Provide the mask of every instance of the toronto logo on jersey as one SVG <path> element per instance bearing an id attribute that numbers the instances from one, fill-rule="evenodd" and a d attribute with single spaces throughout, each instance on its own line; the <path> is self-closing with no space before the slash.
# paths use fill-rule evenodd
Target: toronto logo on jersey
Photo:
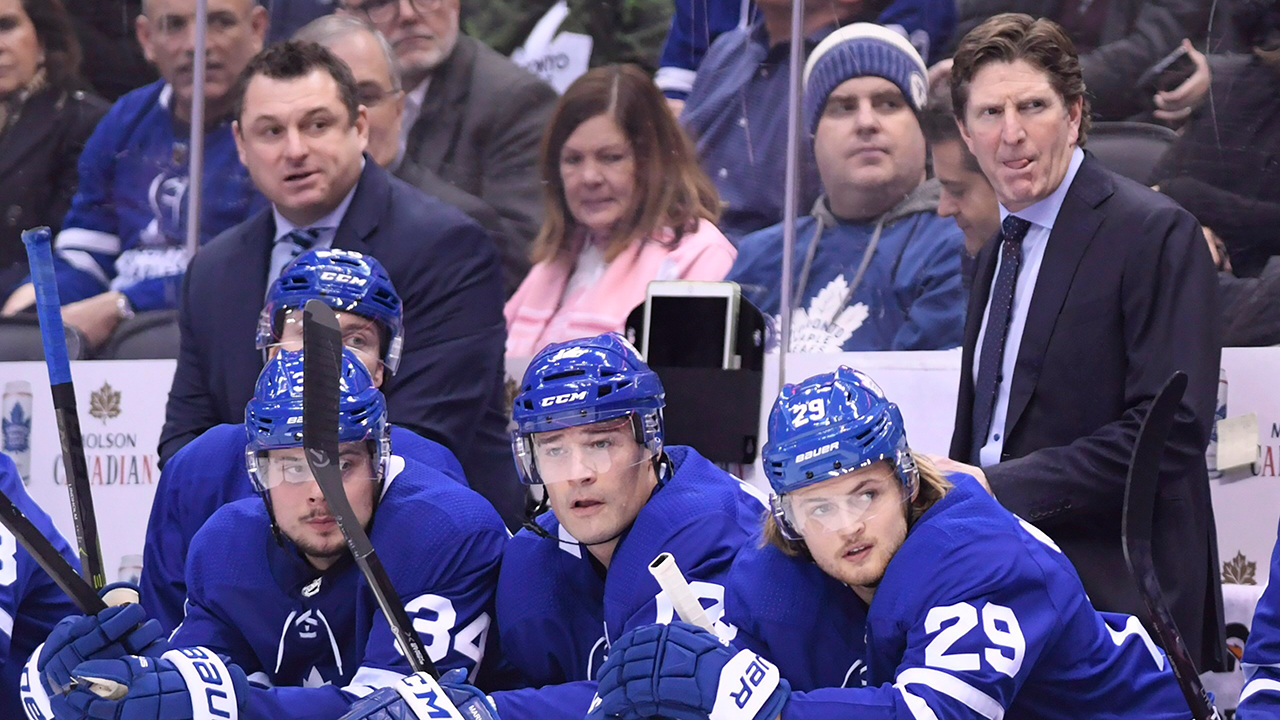
<path id="1" fill-rule="evenodd" d="M 344 668 L 338 642 L 324 613 L 318 609 L 307 609 L 300 612 L 295 610 L 289 614 L 282 629 L 277 654 L 277 664 L 271 679 L 273 686 L 285 686 L 318 687 L 329 684 L 344 684 Z"/>

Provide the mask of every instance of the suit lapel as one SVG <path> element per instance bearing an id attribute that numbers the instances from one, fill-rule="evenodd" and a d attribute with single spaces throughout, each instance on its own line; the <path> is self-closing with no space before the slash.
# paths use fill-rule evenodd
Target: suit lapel
<path id="1" fill-rule="evenodd" d="M 21 114 L 10 129 L 0 136 L 0 177 L 9 177 L 17 174 L 19 166 L 27 160 L 27 156 L 35 149 L 50 141 L 50 137 L 58 128 L 58 123 L 54 122 L 56 106 L 63 96 L 61 92 L 49 88 L 32 95 L 21 110 Z"/>
<path id="2" fill-rule="evenodd" d="M 1007 437 L 1012 433 L 1027 405 L 1037 383 L 1054 326 L 1072 285 L 1078 267 L 1105 215 L 1098 207 L 1114 192 L 1112 177 L 1099 165 L 1097 160 L 1087 155 L 1065 197 L 1048 240 L 1029 309 L 1015 367 L 1005 425 Z"/>
<path id="3" fill-rule="evenodd" d="M 449 156 L 462 121 L 462 113 L 453 110 L 466 106 L 476 54 L 475 41 L 460 34 L 453 53 L 432 78 L 419 115 L 410 132 L 406 154 L 428 170 L 438 173 Z"/>
<path id="4" fill-rule="evenodd" d="M 365 165 L 350 204 L 337 229 L 332 247 L 369 254 L 373 254 L 369 242 L 369 238 L 377 228 L 381 217 L 385 213 L 389 203 L 390 183 L 388 174 L 370 158 L 365 156 Z"/>

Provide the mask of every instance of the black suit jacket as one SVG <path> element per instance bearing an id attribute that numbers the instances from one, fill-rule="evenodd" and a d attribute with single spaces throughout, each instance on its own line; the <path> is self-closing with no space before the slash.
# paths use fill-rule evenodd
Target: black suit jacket
<path id="1" fill-rule="evenodd" d="M 457 210 L 427 196 L 393 177 L 368 158 L 351 203 L 337 230 L 332 246 L 373 255 L 384 265 L 404 303 L 405 345 L 398 373 L 384 382 L 391 421 L 448 446 L 460 460 L 473 487 L 490 499 L 510 523 L 523 514 L 522 493 L 515 475 L 506 433 L 503 357 L 505 338 L 502 291 L 496 251 L 483 229 Z M 255 329 L 264 298 L 275 229 L 272 211 L 268 208 L 202 246 L 187 269 L 180 315 L 181 351 L 166 410 L 166 421 L 159 445 L 164 460 L 205 430 L 219 423 L 241 423 L 264 360 L 254 345 Z"/>
<path id="2" fill-rule="evenodd" d="M 1214 415 L 1220 352 L 1217 282 L 1211 257 L 1195 218 L 1166 197 L 1107 170 L 1087 154 L 1055 220 L 1036 282 L 1012 378 L 1001 462 L 983 469 L 996 496 L 1007 508 L 1046 531 L 1072 560 L 1096 608 L 1147 617 L 1123 559 L 1120 530 L 1126 471 L 1142 417 L 1155 395 L 1176 369 L 1190 376 L 1163 459 L 1154 531 L 1156 571 L 1177 623 L 1202 671 L 1220 667 L 1225 646 L 1215 531 L 1204 455 Z M 966 322 L 957 413 L 950 457 L 967 463 L 971 455 L 975 346 L 997 265 L 999 243 L 991 242 L 980 253 Z"/>

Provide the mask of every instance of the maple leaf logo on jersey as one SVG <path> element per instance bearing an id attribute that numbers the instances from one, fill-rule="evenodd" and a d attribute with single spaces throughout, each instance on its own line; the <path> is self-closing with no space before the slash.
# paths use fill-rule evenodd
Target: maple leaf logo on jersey
<path id="1" fill-rule="evenodd" d="M 1250 561 L 1239 551 L 1236 556 L 1223 564 L 1222 582 L 1247 585 L 1256 585 L 1256 562 Z"/>
<path id="2" fill-rule="evenodd" d="M 852 334 L 861 327 L 869 316 L 867 304 L 859 303 L 842 308 L 841 304 L 848 293 L 848 283 L 841 273 L 812 298 L 808 308 L 799 308 L 793 311 L 790 352 L 839 352 Z"/>
<path id="3" fill-rule="evenodd" d="M 103 386 L 98 390 L 91 393 L 89 414 L 93 417 L 102 420 L 105 426 L 107 419 L 113 419 L 119 416 L 121 412 L 121 393 L 113 388 L 105 381 Z"/>

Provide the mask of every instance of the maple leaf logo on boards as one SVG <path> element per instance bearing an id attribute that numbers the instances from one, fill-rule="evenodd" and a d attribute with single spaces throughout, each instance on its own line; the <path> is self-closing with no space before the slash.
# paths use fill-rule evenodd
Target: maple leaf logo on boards
<path id="1" fill-rule="evenodd" d="M 1256 562 L 1250 561 L 1239 551 L 1236 556 L 1230 560 L 1223 563 L 1222 582 L 1247 585 L 1256 585 Z"/>
<path id="2" fill-rule="evenodd" d="M 105 426 L 107 419 L 113 419 L 119 416 L 121 412 L 121 393 L 113 389 L 106 381 L 99 390 L 91 392 L 89 415 L 103 421 Z"/>
<path id="3" fill-rule="evenodd" d="M 31 425 L 31 419 L 25 413 L 21 404 L 15 403 L 9 416 L 0 419 L 0 431 L 3 435 L 3 447 L 6 452 L 24 452 L 29 450 L 29 440 Z"/>

